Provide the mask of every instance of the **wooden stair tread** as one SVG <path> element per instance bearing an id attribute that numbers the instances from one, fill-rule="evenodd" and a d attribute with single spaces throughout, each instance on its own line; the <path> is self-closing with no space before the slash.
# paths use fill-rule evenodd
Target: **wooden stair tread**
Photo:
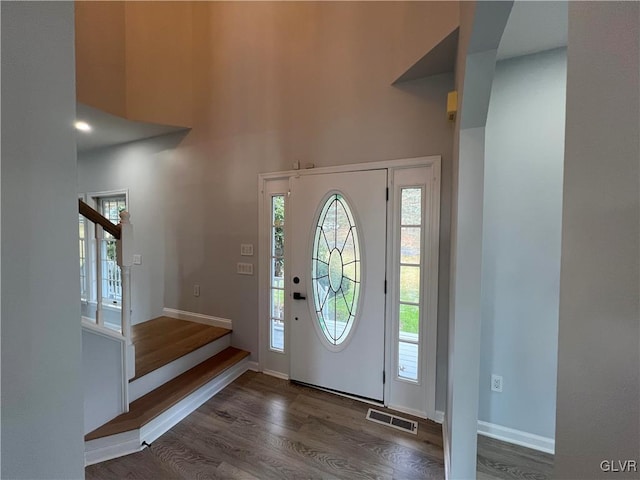
<path id="1" fill-rule="evenodd" d="M 203 346 L 231 333 L 229 329 L 165 317 L 159 317 L 152 320 L 132 326 L 132 341 L 135 346 L 135 370 L 136 376 L 129 381 L 133 381 Z"/>
<path id="2" fill-rule="evenodd" d="M 221 352 L 131 403 L 129 412 L 120 415 L 104 425 L 89 433 L 84 437 L 86 441 L 138 429 L 140 428 L 232 366 L 249 356 L 249 352 L 232 347 L 228 347 Z"/>

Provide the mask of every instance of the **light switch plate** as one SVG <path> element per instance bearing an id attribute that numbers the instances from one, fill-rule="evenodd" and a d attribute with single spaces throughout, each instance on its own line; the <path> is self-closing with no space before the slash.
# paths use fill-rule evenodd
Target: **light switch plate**
<path id="1" fill-rule="evenodd" d="M 142 255 L 138 254 L 134 254 L 133 257 L 133 264 L 136 265 L 141 265 L 142 263 Z"/>
<path id="2" fill-rule="evenodd" d="M 243 275 L 253 275 L 253 264 L 251 263 L 244 263 L 241 262 L 237 263 L 237 273 Z"/>
<path id="3" fill-rule="evenodd" d="M 240 251 L 241 256 L 253 256 L 253 244 L 241 244 L 241 253 Z"/>

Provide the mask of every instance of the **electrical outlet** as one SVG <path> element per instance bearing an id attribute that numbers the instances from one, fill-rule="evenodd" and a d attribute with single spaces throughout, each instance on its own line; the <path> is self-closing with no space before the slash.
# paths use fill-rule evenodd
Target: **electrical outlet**
<path id="1" fill-rule="evenodd" d="M 196 297 L 199 297 L 200 295 L 200 285 L 196 284 L 195 283 L 193 291 L 193 295 Z"/>
<path id="2" fill-rule="evenodd" d="M 491 376 L 491 390 L 495 392 L 501 393 L 503 390 L 503 377 L 499 375 L 493 374 Z"/>

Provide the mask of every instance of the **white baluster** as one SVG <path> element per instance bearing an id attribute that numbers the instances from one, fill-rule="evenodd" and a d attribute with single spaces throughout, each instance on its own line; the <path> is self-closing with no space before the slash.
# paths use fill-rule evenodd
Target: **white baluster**
<path id="1" fill-rule="evenodd" d="M 131 267 L 133 264 L 133 228 L 130 222 L 130 214 L 125 210 L 120 213 L 120 218 L 121 238 L 116 242 L 117 262 L 120 267 L 122 276 L 122 326 L 122 333 L 126 340 L 126 351 L 127 379 L 135 377 L 135 352 L 131 337 Z"/>
<path id="2" fill-rule="evenodd" d="M 102 227 L 97 223 L 95 225 L 95 248 L 96 270 L 96 324 L 100 326 L 104 326 L 103 309 L 102 274 L 102 243 L 104 231 Z"/>

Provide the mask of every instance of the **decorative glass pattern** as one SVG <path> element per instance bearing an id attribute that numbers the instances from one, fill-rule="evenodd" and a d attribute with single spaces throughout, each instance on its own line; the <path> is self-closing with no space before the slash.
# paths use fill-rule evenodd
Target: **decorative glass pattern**
<path id="1" fill-rule="evenodd" d="M 336 346 L 344 342 L 352 328 L 355 320 L 360 290 L 361 261 L 360 248 L 356 226 L 352 212 L 345 198 L 336 192 L 327 199 L 321 211 L 316 228 L 312 257 L 312 284 L 314 303 L 318 324 L 326 339 L 330 344 Z"/>

